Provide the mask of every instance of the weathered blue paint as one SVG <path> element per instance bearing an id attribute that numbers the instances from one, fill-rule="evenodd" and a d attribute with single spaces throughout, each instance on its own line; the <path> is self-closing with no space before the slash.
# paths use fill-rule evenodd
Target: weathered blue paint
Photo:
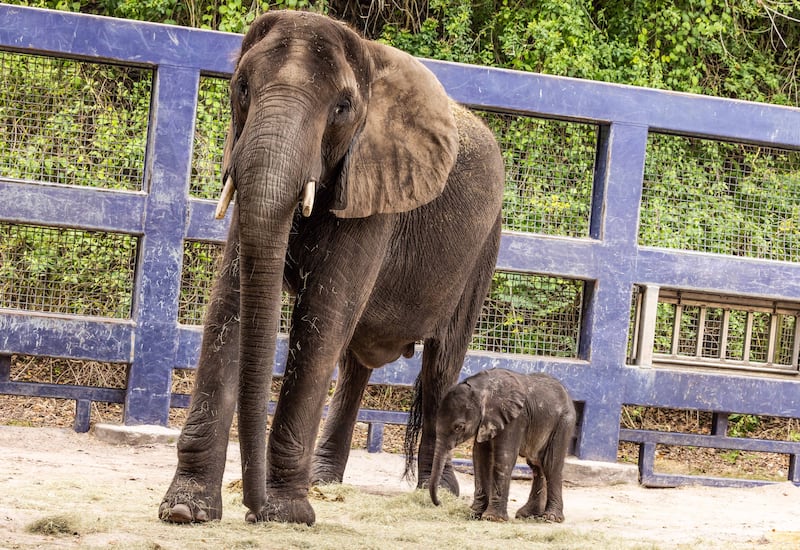
<path id="1" fill-rule="evenodd" d="M 3 199 L 0 203 L 0 219 L 5 221 L 66 227 L 79 227 L 84 229 L 107 230 L 136 234 L 142 233 L 144 228 L 142 216 L 146 197 L 143 193 L 125 192 L 86 188 L 59 186 L 49 186 L 46 192 L 42 192 L 43 185 L 35 183 L 0 181 L 0 195 Z"/>
<path id="2" fill-rule="evenodd" d="M 631 367 L 625 364 L 632 286 L 647 284 L 800 302 L 800 268 L 797 264 L 643 247 L 637 241 L 644 160 L 649 132 L 658 131 L 800 150 L 800 109 L 450 63 L 424 60 L 455 99 L 477 108 L 597 124 L 599 137 L 588 235 L 582 239 L 513 233 L 503 234 L 497 268 L 585 280 L 585 308 L 577 359 L 470 352 L 465 361 L 461 378 L 487 368 L 503 367 L 522 372 L 547 372 L 559 378 L 583 409 L 574 452 L 582 458 L 614 461 L 619 438 L 640 442 L 640 468 L 649 483 L 676 483 L 675 479 L 652 478 L 655 443 L 672 442 L 673 434 L 647 434 L 619 429 L 620 408 L 626 404 L 718 411 L 714 436 L 678 437 L 678 444 L 745 447 L 754 443 L 725 438 L 725 411 L 800 418 L 800 383 L 796 376 L 750 376 Z M 202 331 L 176 323 L 183 239 L 223 242 L 230 219 L 213 221 L 213 202 L 188 197 L 191 150 L 199 77 L 203 74 L 225 77 L 230 73 L 242 36 L 0 4 L 0 49 L 151 68 L 154 72 L 154 95 L 142 192 L 122 192 L 0 179 L 0 221 L 127 233 L 140 237 L 133 316 L 124 321 L 0 310 L 0 393 L 57 397 L 76 400 L 75 430 L 88 429 L 91 401 L 125 402 L 125 423 L 166 423 L 169 406 L 187 407 L 189 397 L 170 393 L 171 370 L 196 367 Z M 131 364 L 127 391 L 9 381 L 10 354 L 45 355 Z M 371 383 L 412 386 L 420 367 L 420 351 L 410 359 L 403 358 L 373 373 Z M 359 420 L 371 423 L 370 450 L 379 450 L 383 423 L 405 423 L 404 413 L 361 410 Z M 800 484 L 800 443 L 756 444 L 791 455 L 789 479 Z M 275 373 L 281 375 L 287 352 L 286 338 L 278 339 Z"/>
<path id="3" fill-rule="evenodd" d="M 145 234 L 142 240 L 137 272 L 136 327 L 133 358 L 128 378 L 124 420 L 126 424 L 164 424 L 169 412 L 171 387 L 171 369 L 156 369 L 153 365 L 174 364 L 179 339 L 177 325 L 182 259 L 188 197 L 187 183 L 190 178 L 194 122 L 199 84 L 199 73 L 193 69 L 163 64 L 158 67 L 150 125 L 150 144 L 145 173 L 145 188 L 148 192 L 145 208 Z"/>
<path id="4" fill-rule="evenodd" d="M 50 315 L 34 315 L 19 311 L 0 310 L 0 353 L 10 353 L 32 355 L 43 355 L 111 362 L 127 363 L 131 360 L 132 354 L 133 324 L 129 321 L 119 321 Z"/>

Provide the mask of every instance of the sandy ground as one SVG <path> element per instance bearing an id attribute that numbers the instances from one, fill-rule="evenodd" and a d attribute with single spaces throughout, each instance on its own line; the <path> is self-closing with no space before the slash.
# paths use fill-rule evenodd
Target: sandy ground
<path id="1" fill-rule="evenodd" d="M 73 548 L 93 546 L 160 548 L 171 547 L 163 543 L 133 544 L 150 528 L 163 539 L 173 535 L 178 548 L 183 531 L 181 527 L 164 525 L 156 519 L 157 506 L 172 477 L 176 461 L 175 445 L 160 444 L 136 447 L 108 444 L 89 434 L 77 434 L 69 430 L 50 428 L 25 428 L 0 426 L 0 548 Z M 647 489 L 634 484 L 599 487 L 566 487 L 564 496 L 566 521 L 558 527 L 623 539 L 644 548 L 800 548 L 800 490 L 788 482 L 752 489 L 692 487 L 673 489 Z M 353 450 L 344 481 L 361 491 L 383 496 L 412 491 L 408 483 L 401 480 L 402 458 L 396 455 Z M 106 521 L 105 538 L 74 536 L 32 534 L 26 529 L 33 521 L 59 513 L 77 512 L 93 521 Z M 231 445 L 225 477 L 226 483 L 241 478 L 237 446 Z M 527 499 L 528 483 L 514 481 L 509 509 L 510 515 Z M 230 521 L 239 528 L 244 511 L 227 508 L 220 530 Z M 472 490 L 472 477 L 459 473 L 464 498 L 469 502 Z M 107 533 L 118 533 L 117 539 Z"/>

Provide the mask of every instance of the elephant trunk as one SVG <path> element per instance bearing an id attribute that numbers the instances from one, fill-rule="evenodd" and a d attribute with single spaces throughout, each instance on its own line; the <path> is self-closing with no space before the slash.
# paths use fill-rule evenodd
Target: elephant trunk
<path id="1" fill-rule="evenodd" d="M 240 328 L 238 413 L 243 475 L 243 502 L 252 513 L 258 513 L 266 503 L 266 451 L 267 413 L 280 317 L 280 308 L 284 266 L 292 220 L 298 204 L 303 184 L 301 175 L 272 169 L 276 165 L 285 167 L 299 165 L 298 159 L 281 158 L 276 162 L 275 156 L 266 155 L 265 165 L 237 170 L 236 181 L 239 205 L 240 253 Z M 252 520 L 259 519 L 254 516 L 247 516 Z"/>
<path id="2" fill-rule="evenodd" d="M 451 458 L 452 449 L 448 447 L 443 441 L 437 441 L 435 449 L 431 473 L 429 480 L 429 491 L 431 500 L 435 506 L 439 506 L 440 502 L 438 498 L 438 488 L 441 480 L 445 465 Z"/>
<path id="3" fill-rule="evenodd" d="M 313 128 L 307 128 L 308 96 L 297 93 L 292 101 L 270 98 L 252 109 L 246 125 L 231 152 L 230 175 L 237 194 L 240 241 L 239 259 L 240 287 L 240 328 L 238 413 L 243 475 L 243 501 L 250 511 L 247 519 L 258 520 L 256 516 L 266 503 L 267 451 L 267 414 L 279 321 L 284 267 L 293 217 L 301 200 L 304 215 L 308 215 L 313 207 L 314 185 L 309 181 L 319 181 L 321 173 L 320 145 L 312 145 Z M 223 192 L 222 204 L 228 199 Z"/>
<path id="4" fill-rule="evenodd" d="M 284 262 L 285 247 L 276 249 L 266 257 L 254 254 L 242 238 L 240 257 L 240 287 L 241 295 L 240 318 L 241 326 L 240 330 L 238 414 L 243 475 L 243 502 L 252 511 L 259 511 L 266 501 L 266 454 L 267 408 L 269 399 L 279 320 L 278 305 L 280 301 L 281 279 Z"/>

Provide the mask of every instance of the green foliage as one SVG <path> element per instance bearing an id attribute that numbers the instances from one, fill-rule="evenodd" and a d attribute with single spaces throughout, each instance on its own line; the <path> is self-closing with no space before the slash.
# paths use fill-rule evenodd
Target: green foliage
<path id="1" fill-rule="evenodd" d="M 434 0 L 429 3 L 429 16 L 416 30 L 390 23 L 384 27 L 383 40 L 420 56 L 492 65 L 544 73 L 784 104 L 798 104 L 797 58 L 800 53 L 800 0 L 783 0 L 768 3 L 757 0 L 730 2 L 723 0 L 681 1 L 651 0 L 591 2 L 587 0 L 543 0 L 536 3 L 510 0 L 484 0 L 476 2 Z"/>
<path id="2" fill-rule="evenodd" d="M 760 423 L 759 417 L 754 415 L 740 414 L 731 414 L 728 418 L 729 422 L 728 435 L 731 437 L 745 437 L 759 429 Z"/>
<path id="3" fill-rule="evenodd" d="M 124 69 L 108 65 L 81 63 L 69 60 L 0 52 L 0 77 L 6 85 L 0 88 L 0 120 L 8 121 L 0 126 L 0 164 L 6 177 L 117 189 L 139 190 L 141 186 L 149 113 L 152 72 L 140 69 Z"/>

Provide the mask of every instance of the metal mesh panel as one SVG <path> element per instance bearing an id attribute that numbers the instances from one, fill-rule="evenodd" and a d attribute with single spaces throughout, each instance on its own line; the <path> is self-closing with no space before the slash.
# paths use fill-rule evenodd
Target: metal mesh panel
<path id="1" fill-rule="evenodd" d="M 185 324 L 202 324 L 204 311 L 210 295 L 216 268 L 222 255 L 222 245 L 207 242 L 195 241 L 184 241 L 183 263 L 179 304 L 179 322 Z"/>
<path id="2" fill-rule="evenodd" d="M 672 332 L 674 324 L 675 308 L 673 304 L 660 303 L 657 305 L 654 347 L 654 352 L 659 353 L 667 354 L 671 353 L 672 337 Z"/>
<path id="3" fill-rule="evenodd" d="M 702 357 L 716 358 L 720 357 L 723 320 L 724 311 L 720 308 L 709 308 L 706 312 L 706 316 L 703 335 L 703 342 L 701 352 Z"/>
<path id="4" fill-rule="evenodd" d="M 472 349 L 570 357 L 577 356 L 584 282 L 552 277 L 506 273 L 499 273 L 495 276 L 490 297 L 486 300 L 472 343 Z M 187 241 L 185 245 L 179 321 L 186 324 L 201 324 L 211 289 L 215 263 L 223 248 L 218 244 Z M 280 332 L 288 333 L 291 321 L 292 297 L 283 293 Z"/>
<path id="5" fill-rule="evenodd" d="M 503 209 L 504 227 L 510 230 L 576 237 L 588 237 L 593 181 L 593 175 L 598 129 L 596 125 L 581 124 L 506 114 L 479 113 L 493 130 L 503 153 L 506 172 L 506 186 Z"/>
<path id="6" fill-rule="evenodd" d="M 746 330 L 746 321 L 747 315 L 745 311 L 737 310 L 730 313 L 730 323 L 728 339 L 728 343 L 726 351 L 726 359 L 744 361 L 745 336 Z"/>
<path id="7" fill-rule="evenodd" d="M 655 327 L 653 357 L 645 356 L 642 360 L 656 363 L 793 372 L 798 371 L 800 359 L 796 342 L 800 305 L 788 302 L 776 302 L 766 299 L 734 297 L 660 288 L 655 312 L 640 311 L 641 303 L 638 297 L 642 289 L 635 288 L 631 309 L 631 323 L 629 335 L 629 363 L 634 364 L 644 344 L 636 341 L 634 336 L 649 315 L 654 315 Z"/>
<path id="8" fill-rule="evenodd" d="M 700 307 L 686 307 L 682 308 L 682 314 L 680 318 L 680 327 L 678 345 L 678 355 L 694 356 L 695 353 L 698 335 Z"/>
<path id="9" fill-rule="evenodd" d="M 200 82 L 193 150 L 192 172 L 190 192 L 194 197 L 214 199 L 218 197 L 222 189 L 221 172 L 223 149 L 225 137 L 230 121 L 229 92 L 229 80 L 202 76 Z"/>
<path id="10" fill-rule="evenodd" d="M 0 175 L 11 178 L 104 188 L 141 190 L 152 84 L 152 70 L 130 68 L 21 54 L 0 51 L 0 149 Z"/>
<path id="11" fill-rule="evenodd" d="M 191 325 L 202 325 L 207 305 L 216 276 L 216 269 L 221 259 L 223 251 L 223 245 L 215 243 L 196 241 L 185 241 L 179 305 L 179 323 Z M 288 333 L 291 320 L 291 315 L 293 300 L 287 293 L 283 292 L 279 332 Z"/>
<path id="12" fill-rule="evenodd" d="M 47 383 L 121 389 L 125 389 L 127 385 L 127 375 L 128 365 L 122 364 L 49 357 L 20 355 L 12 355 L 9 380 L 13 381 L 22 382 Z"/>
<path id="13" fill-rule="evenodd" d="M 798 319 L 796 316 L 788 315 L 781 315 L 778 322 L 776 347 L 775 362 L 781 364 L 791 364 L 793 349 L 795 344 L 794 340 L 795 336 L 796 326 Z"/>
<path id="14" fill-rule="evenodd" d="M 646 245 L 776 260 L 800 261 L 800 152 L 684 137 L 650 134 L 646 159 L 639 241 Z"/>
<path id="15" fill-rule="evenodd" d="M 37 226 L 0 223 L 0 307 L 58 313 L 126 318 L 130 317 L 138 241 L 137 236 L 72 229 L 60 229 Z"/>
<path id="16" fill-rule="evenodd" d="M 565 357 L 577 357 L 581 318 L 584 285 L 583 281 L 538 275 L 497 272 L 494 277 L 489 296 L 484 304 L 471 345 L 472 349 L 498 352 Z"/>
<path id="17" fill-rule="evenodd" d="M 759 362 L 766 362 L 768 359 L 768 350 L 770 335 L 770 321 L 771 317 L 769 314 L 756 312 L 752 315 L 753 323 L 751 333 L 750 361 Z"/>

